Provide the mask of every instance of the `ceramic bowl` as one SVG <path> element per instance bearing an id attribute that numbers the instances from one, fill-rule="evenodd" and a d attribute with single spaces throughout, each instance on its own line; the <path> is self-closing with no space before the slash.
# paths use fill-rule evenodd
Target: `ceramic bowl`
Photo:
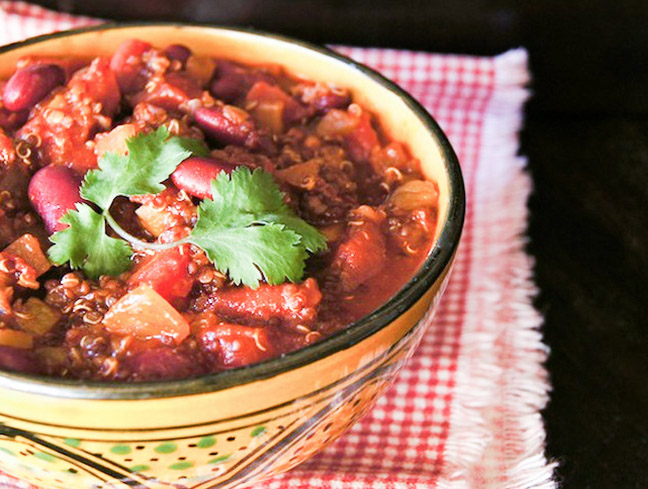
<path id="1" fill-rule="evenodd" d="M 433 250 L 418 273 L 384 306 L 324 341 L 282 357 L 245 367 L 192 379 L 138 384 L 97 383 L 39 377 L 0 372 L 0 470 L 43 488 L 70 489 L 120 487 L 232 487 L 253 482 L 289 470 L 333 442 L 373 405 L 419 342 L 442 295 L 461 232 L 464 213 L 464 189 L 457 159 L 444 134 L 429 114 L 405 92 L 375 72 L 329 50 L 279 36 L 237 29 L 175 24 L 107 25 L 43 36 L 0 48 L 0 80 L 9 77 L 18 58 L 27 54 L 96 56 L 109 55 L 126 38 L 138 38 L 159 46 L 182 42 L 199 55 L 214 55 L 253 64 L 273 63 L 285 66 L 288 72 L 350 88 L 355 100 L 375 113 L 391 138 L 406 143 L 412 154 L 420 160 L 426 177 L 439 183 L 440 211 Z"/>

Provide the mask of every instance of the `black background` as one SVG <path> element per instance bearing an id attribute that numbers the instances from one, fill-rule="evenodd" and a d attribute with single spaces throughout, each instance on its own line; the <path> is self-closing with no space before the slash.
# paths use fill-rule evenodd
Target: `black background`
<path id="1" fill-rule="evenodd" d="M 648 36 L 648 2 L 644 0 L 525 0 L 388 1 L 384 0 L 243 0 L 239 1 L 179 0 L 115 0 L 111 1 L 45 0 L 38 2 L 51 8 L 120 20 L 184 20 L 256 27 L 316 42 L 395 47 L 443 52 L 490 55 L 521 45 L 529 49 L 534 96 L 527 107 L 521 150 L 527 157 L 536 189 L 530 202 L 529 251 L 536 259 L 535 276 L 540 292 L 535 305 L 545 314 L 544 335 L 552 350 L 548 365 L 553 385 L 552 399 L 544 414 L 548 432 L 547 456 L 561 463 L 556 474 L 564 488 L 648 488 L 648 264 Z"/>

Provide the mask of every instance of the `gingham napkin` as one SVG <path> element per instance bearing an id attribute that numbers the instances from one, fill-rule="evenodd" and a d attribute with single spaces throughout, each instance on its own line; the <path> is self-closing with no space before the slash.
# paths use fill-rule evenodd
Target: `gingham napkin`
<path id="1" fill-rule="evenodd" d="M 529 301 L 536 291 L 531 279 L 531 261 L 524 251 L 530 178 L 523 170 L 525 160 L 518 156 L 518 135 L 522 122 L 522 106 L 529 93 L 524 89 L 529 80 L 526 52 L 520 48 L 492 58 L 434 54 L 399 50 L 338 47 L 334 49 L 383 73 L 417 98 L 439 122 L 456 150 L 464 173 L 467 195 L 466 224 L 452 278 L 439 311 L 423 341 L 390 390 L 378 402 L 376 407 L 332 447 L 292 471 L 258 486 L 273 489 L 318 487 L 387 489 L 392 488 L 553 488 L 553 465 L 546 461 L 544 450 L 545 434 L 540 412 L 546 402 L 549 386 L 543 365 L 548 352 L 537 329 L 542 320 Z M 60 14 L 20 2 L 0 1 L 0 45 L 30 36 L 98 22 L 96 20 Z M 0 486 L 15 487 L 17 482 L 0 476 Z"/>

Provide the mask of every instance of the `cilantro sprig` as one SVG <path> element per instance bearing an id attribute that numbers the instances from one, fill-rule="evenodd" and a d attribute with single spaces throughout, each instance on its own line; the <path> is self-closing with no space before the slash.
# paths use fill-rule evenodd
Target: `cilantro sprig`
<path id="1" fill-rule="evenodd" d="M 262 277 L 270 284 L 282 283 L 286 280 L 295 282 L 302 277 L 308 252 L 315 253 L 326 249 L 326 240 L 318 230 L 301 219 L 284 203 L 283 196 L 270 174 L 258 168 L 253 172 L 244 167 L 238 167 L 230 176 L 222 172 L 212 183 L 212 199 L 205 199 L 198 208 L 198 220 L 188 240 L 203 249 L 219 271 L 228 274 L 234 283 L 257 287 Z"/>
<path id="2" fill-rule="evenodd" d="M 189 236 L 177 242 L 165 244 L 145 242 L 129 234 L 114 219 L 108 211 L 115 197 L 159 193 L 165 188 L 162 182 L 167 179 L 180 163 L 193 154 L 204 155 L 207 151 L 201 143 L 193 139 L 170 136 L 166 128 L 161 127 L 153 133 L 134 136 L 127 141 L 128 152 L 126 156 L 106 152 L 99 163 L 99 169 L 87 173 L 81 188 L 82 197 L 96 205 L 98 212 L 85 202 L 78 205 L 61 219 L 69 226 L 49 237 L 54 244 L 49 251 L 50 259 L 57 264 L 69 263 L 71 267 L 81 269 L 89 276 L 95 278 L 101 275 L 117 275 L 129 269 L 134 247 L 158 250 L 191 243 L 203 249 L 218 270 L 229 275 L 234 283 L 257 287 L 262 279 L 271 284 L 302 279 L 307 254 L 326 250 L 326 240 L 318 230 L 301 219 L 285 203 L 281 192 L 270 174 L 258 169 L 252 172 L 247 167 L 239 167 L 229 175 L 222 173 L 212 182 L 212 199 L 204 199 L 199 207 L 196 225 Z M 107 227 L 111 228 L 122 240 L 106 235 Z"/>

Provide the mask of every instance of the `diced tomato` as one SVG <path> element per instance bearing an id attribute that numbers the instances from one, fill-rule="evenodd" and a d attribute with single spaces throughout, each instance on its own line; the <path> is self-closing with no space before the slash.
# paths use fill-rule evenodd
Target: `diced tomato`
<path id="1" fill-rule="evenodd" d="M 74 74 L 68 83 L 68 87 L 72 92 L 76 92 L 90 98 L 93 102 L 97 102 L 101 103 L 103 107 L 101 113 L 108 116 L 113 116 L 117 111 L 119 107 L 121 96 L 119 87 L 115 75 L 110 68 L 110 61 L 106 58 L 96 58 L 87 68 L 80 70 Z"/>
<path id="2" fill-rule="evenodd" d="M 13 242 L 3 251 L 12 255 L 17 256 L 25 260 L 26 263 L 33 267 L 37 275 L 41 275 L 51 268 L 51 264 L 43 252 L 40 243 L 37 238 L 30 234 L 24 234 Z"/>
<path id="3" fill-rule="evenodd" d="M 124 296 L 110 308 L 104 317 L 103 323 L 107 331 L 115 334 L 132 335 L 140 339 L 157 338 L 161 339 L 170 338 L 177 344 L 181 343 L 190 333 L 190 326 L 183 316 L 167 301 L 150 286 L 146 284 L 142 284 Z"/>
<path id="4" fill-rule="evenodd" d="M 38 289 L 40 285 L 37 280 L 37 273 L 35 269 L 21 257 L 5 251 L 0 252 L 0 261 L 4 262 L 3 268 L 8 271 L 0 271 L 0 286 L 12 285 L 16 284 L 23 287 L 34 289 Z"/>
<path id="5" fill-rule="evenodd" d="M 213 354 L 215 364 L 220 367 L 230 368 L 253 364 L 275 355 L 275 350 L 269 338 L 265 328 L 252 327 L 226 323 L 222 323 L 217 325 L 204 328 L 200 333 L 199 338 L 205 349 Z"/>
<path id="6" fill-rule="evenodd" d="M 350 226 L 348 237 L 341 243 L 334 256 L 331 269 L 337 270 L 340 276 L 342 290 L 349 291 L 353 290 L 380 272 L 386 264 L 386 252 L 384 236 L 380 229 L 380 223 L 375 220 L 366 219 L 362 224 L 355 226 Z"/>
<path id="7" fill-rule="evenodd" d="M 359 106 L 352 104 L 349 108 L 349 112 L 357 118 L 358 122 L 354 129 L 346 136 L 345 140 L 347 149 L 351 157 L 354 161 L 363 162 L 368 161 L 371 156 L 373 148 L 380 146 L 379 138 L 371 123 L 371 119 L 369 113 L 361 110 Z"/>
<path id="8" fill-rule="evenodd" d="M 279 318 L 291 323 L 300 322 L 311 322 L 315 319 L 322 296 L 315 278 L 310 278 L 300 284 L 262 285 L 255 290 L 248 287 L 235 287 L 217 291 L 211 298 L 211 305 L 216 313 L 231 317 L 247 319 L 254 319 L 266 321 L 273 318 Z"/>
<path id="9" fill-rule="evenodd" d="M 158 252 L 143 262 L 128 280 L 130 287 L 136 287 L 145 284 L 151 287 L 166 300 L 173 304 L 177 304 L 187 297 L 192 288 L 194 281 L 187 270 L 190 260 L 187 247 L 177 247 Z"/>
<path id="10" fill-rule="evenodd" d="M 150 44 L 136 39 L 130 39 L 123 42 L 117 49 L 113 55 L 110 62 L 110 67 L 116 75 L 120 89 L 125 93 L 131 93 L 140 90 L 145 85 L 144 63 L 141 56 L 153 47 Z"/>
<path id="11" fill-rule="evenodd" d="M 42 140 L 37 152 L 42 167 L 48 164 L 63 165 L 84 172 L 97 166 L 97 158 L 90 141 L 101 126 L 101 121 L 110 123 L 104 116 L 113 116 L 119 107 L 120 93 L 113 73 L 108 67 L 108 60 L 104 58 L 97 58 L 89 66 L 76 73 L 62 91 L 56 92 L 33 109 L 30 120 L 16 133 L 17 138 L 26 139 L 32 134 L 38 134 Z"/>

